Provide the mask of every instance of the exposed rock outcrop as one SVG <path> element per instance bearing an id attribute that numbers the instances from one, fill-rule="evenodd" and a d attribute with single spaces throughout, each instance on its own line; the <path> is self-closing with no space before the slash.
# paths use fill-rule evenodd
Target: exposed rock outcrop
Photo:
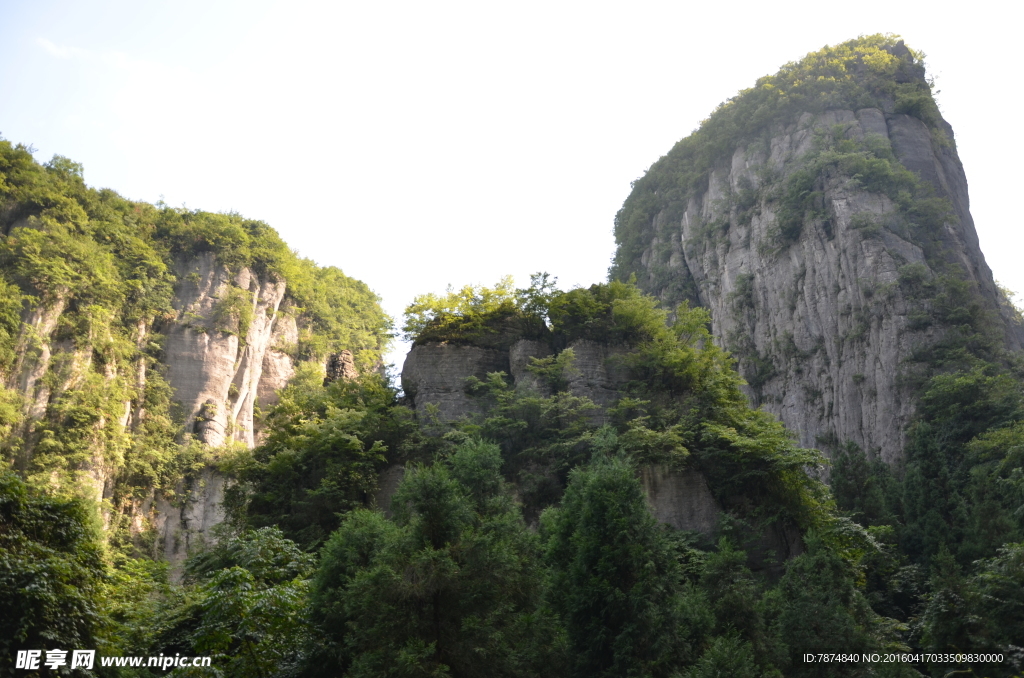
<path id="1" fill-rule="evenodd" d="M 219 264 L 212 253 L 204 253 L 191 260 L 178 262 L 179 287 L 173 304 L 179 315 L 165 330 L 165 352 L 167 367 L 167 378 L 186 416 L 186 432 L 193 432 L 206 444 L 217 447 L 232 439 L 252 447 L 255 442 L 253 412 L 267 355 L 273 344 L 278 309 L 284 297 L 286 286 L 285 281 L 261 280 L 246 267 L 234 275 L 224 266 Z"/>
<path id="2" fill-rule="evenodd" d="M 619 346 L 613 346 L 584 339 L 571 342 L 568 348 L 573 354 L 574 358 L 565 375 L 569 392 L 575 396 L 588 398 L 599 408 L 591 414 L 592 421 L 599 424 L 605 421 L 605 410 L 621 397 L 621 389 L 630 377 L 623 361 L 627 348 Z"/>
<path id="3" fill-rule="evenodd" d="M 484 379 L 489 372 L 509 372 L 509 353 L 500 349 L 440 343 L 430 343 L 414 346 L 406 357 L 401 375 L 403 391 L 412 402 L 417 415 L 423 422 L 429 422 L 435 417 L 441 422 L 454 420 L 481 411 L 481 405 L 466 392 L 468 377 Z"/>
<path id="4" fill-rule="evenodd" d="M 528 389 L 542 395 L 551 395 L 551 386 L 529 370 L 531 359 L 551 356 L 555 352 L 547 342 L 530 339 L 508 341 L 509 350 L 465 345 L 430 343 L 414 346 L 406 358 L 402 373 L 403 388 L 420 418 L 436 416 L 439 421 L 451 421 L 482 411 L 481 404 L 466 391 L 467 379 L 472 376 L 483 380 L 489 372 L 504 372 L 511 377 L 513 385 L 519 389 Z M 621 388 L 630 378 L 622 359 L 627 351 L 625 347 L 610 346 L 587 340 L 577 340 L 568 345 L 575 357 L 563 374 L 569 393 L 592 400 L 598 407 L 592 416 L 597 424 L 604 421 L 604 409 L 618 401 Z"/>
<path id="5" fill-rule="evenodd" d="M 24 398 L 24 417 L 21 434 L 26 439 L 25 446 L 18 461 L 18 466 L 23 469 L 31 453 L 33 439 L 27 435 L 32 423 L 43 416 L 49 403 L 52 387 L 42 379 L 49 369 L 52 356 L 52 336 L 67 302 L 65 295 L 59 292 L 38 306 L 31 308 L 23 314 L 21 330 L 16 347 L 16 362 L 6 386 L 17 390 Z"/>
<path id="6" fill-rule="evenodd" d="M 521 339 L 513 343 L 509 351 L 509 373 L 517 388 L 530 390 L 545 396 L 551 395 L 552 387 L 528 369 L 533 358 L 545 358 L 552 355 L 553 351 L 547 342 L 531 339 Z"/>
<path id="7" fill-rule="evenodd" d="M 297 346 L 299 338 L 298 326 L 293 314 L 279 313 L 273 328 L 270 346 L 264 356 L 262 372 L 257 389 L 257 403 L 262 410 L 266 410 L 276 405 L 279 399 L 277 392 L 286 386 L 295 373 L 295 365 L 290 353 Z"/>
<path id="8" fill-rule="evenodd" d="M 392 499 L 405 475 L 405 467 L 401 464 L 394 464 L 384 469 L 378 477 L 378 488 L 373 496 L 373 506 L 380 510 L 389 517 L 393 514 L 391 505 Z"/>
<path id="9" fill-rule="evenodd" d="M 23 395 L 23 418 L 15 434 L 21 441 L 15 461 L 23 471 L 31 465 L 38 442 L 60 423 L 61 396 L 90 388 L 101 388 L 125 399 L 98 412 L 90 400 L 86 414 L 95 416 L 88 429 L 88 457 L 80 456 L 72 473 L 74 481 L 100 506 L 114 498 L 115 465 L 146 418 L 145 393 L 149 383 L 148 366 L 153 354 L 148 342 L 163 340 L 159 355 L 170 398 L 183 423 L 180 434 L 213 449 L 234 443 L 252 447 L 258 442 L 257 412 L 276 405 L 278 393 L 295 374 L 295 356 L 300 336 L 293 302 L 286 298 L 287 283 L 270 275 L 258 275 L 249 268 L 228 269 L 211 251 L 174 260 L 173 274 L 177 281 L 171 302 L 174 313 L 156 317 L 155 328 L 145 319 L 136 320 L 130 340 L 138 354 L 121 363 L 102 354 L 111 346 L 124 351 L 124 338 L 113 338 L 110 328 L 101 321 L 89 326 L 88 337 L 68 336 L 69 314 L 82 314 L 65 292 L 58 288 L 25 306 L 14 353 L 17 359 L 5 375 L 4 385 Z M 135 531 L 155 530 L 164 556 L 176 567 L 182 563 L 191 545 L 211 539 L 210 528 L 224 519 L 222 500 L 227 479 L 211 465 L 184 479 L 173 490 L 174 501 L 156 489 L 148 500 L 124 508 Z M 328 379 L 350 379 L 358 376 L 352 352 L 344 350 L 329 357 Z M 65 447 L 79 444 L 74 440 L 61 442 Z M 110 511 L 103 510 L 104 521 L 111 520 Z"/>
<path id="10" fill-rule="evenodd" d="M 916 401 L 905 380 L 913 354 L 943 337 L 942 327 L 920 322 L 920 307 L 905 282 L 913 274 L 935 279 L 937 262 L 957 262 L 981 301 L 1004 320 L 1007 347 L 1021 347 L 1020 328 L 1008 321 L 981 249 L 968 208 L 967 183 L 947 123 L 934 130 L 916 117 L 867 108 L 807 113 L 762 139 L 740 144 L 711 170 L 705 189 L 690 197 L 682 209 L 667 205 L 654 216 L 651 239 L 638 264 L 641 286 L 671 305 L 686 298 L 711 310 L 715 339 L 738 357 L 752 403 L 778 415 L 807 448 L 851 441 L 891 464 L 900 457 Z M 866 190 L 859 181 L 836 171 L 820 180 L 816 215 L 805 220 L 800 234 L 792 243 L 780 243 L 778 190 L 769 190 L 768 180 L 778 186 L 801 167 L 821 131 L 834 132 L 838 125 L 847 137 L 890 147 L 900 162 L 935 187 L 936 195 L 949 199 L 955 213 L 923 242 L 895 219 L 899 207 L 882 192 Z"/>
<path id="11" fill-rule="evenodd" d="M 703 475 L 696 471 L 690 470 L 681 471 L 673 468 L 659 465 L 646 467 L 641 470 L 641 481 L 653 515 L 659 522 L 669 525 L 677 529 L 709 534 L 715 530 L 722 511 L 712 494 Z"/>
<path id="12" fill-rule="evenodd" d="M 338 353 L 332 354 L 328 357 L 325 368 L 325 384 L 340 380 L 349 380 L 357 378 L 359 374 L 354 362 L 354 357 L 351 351 L 345 350 Z"/>
<path id="13" fill-rule="evenodd" d="M 158 535 L 159 553 L 171 566 L 171 574 L 176 580 L 181 574 L 181 568 L 190 551 L 196 547 L 216 542 L 212 529 L 224 521 L 226 513 L 223 506 L 224 494 L 227 483 L 225 476 L 209 466 L 189 481 L 180 483 L 173 501 L 162 493 L 156 493 L 152 500 L 142 507 L 144 512 L 150 512 L 152 526 Z"/>

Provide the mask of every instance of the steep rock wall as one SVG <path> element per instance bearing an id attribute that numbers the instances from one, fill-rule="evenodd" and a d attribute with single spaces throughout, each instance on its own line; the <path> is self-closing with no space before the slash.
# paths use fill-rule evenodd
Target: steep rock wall
<path id="1" fill-rule="evenodd" d="M 274 339 L 294 333 L 291 323 L 285 324 L 280 333 L 275 334 L 279 306 L 284 298 L 286 286 L 285 281 L 261 280 L 246 267 L 234 274 L 217 262 L 212 253 L 204 253 L 195 258 L 178 263 L 179 286 L 173 303 L 178 316 L 165 329 L 165 354 L 168 380 L 185 416 L 185 430 L 210 446 L 219 446 L 233 439 L 252 447 L 255 442 L 253 414 L 267 360 L 272 364 L 272 378 L 276 382 L 291 371 L 289 356 L 274 350 Z M 272 391 L 271 384 L 263 384 L 262 392 Z"/>
<path id="2" fill-rule="evenodd" d="M 403 390 L 412 403 L 417 416 L 426 423 L 435 417 L 441 422 L 452 421 L 481 411 L 481 407 L 466 391 L 466 380 L 470 377 L 484 379 L 489 372 L 510 372 L 508 352 L 495 348 L 439 343 L 429 343 L 414 346 L 406 357 L 401 375 Z"/>
<path id="3" fill-rule="evenodd" d="M 279 400 L 278 391 L 286 386 L 295 373 L 295 365 L 293 359 L 285 350 L 298 344 L 299 333 L 297 323 L 294 316 L 289 313 L 277 317 L 273 327 L 269 346 L 264 355 L 262 370 L 257 386 L 256 397 L 259 408 L 265 410 L 277 404 Z"/>
<path id="4" fill-rule="evenodd" d="M 294 316 L 279 312 L 286 288 L 285 282 L 261 280 L 246 267 L 234 274 L 217 262 L 212 252 L 176 262 L 178 283 L 173 300 L 174 318 L 163 318 L 155 329 L 164 336 L 163 357 L 166 379 L 184 420 L 183 432 L 214 448 L 232 441 L 252 447 L 256 442 L 255 406 L 268 407 L 276 403 L 276 393 L 294 374 L 293 358 L 284 350 L 297 344 L 298 328 Z M 66 296 L 58 292 L 25 309 L 16 348 L 17 360 L 4 385 L 23 394 L 23 417 L 18 434 L 24 441 L 15 462 L 24 471 L 47 433 L 46 422 L 61 415 L 51 411 L 65 394 L 90 387 L 87 378 L 95 370 L 95 351 L 59 334 L 62 320 L 68 309 Z M 123 452 L 118 448 L 145 418 L 143 394 L 147 386 L 147 359 L 140 351 L 154 333 L 144 320 L 138 321 L 133 340 L 141 355 L 127 366 L 131 374 L 119 375 L 116 361 L 102 364 L 102 385 L 125 398 L 114 417 L 102 414 L 92 427 L 89 458 L 78 460 L 77 482 L 98 504 L 113 498 L 113 466 Z M 159 490 L 131 511 L 135 531 L 153 527 L 157 533 L 162 555 L 175 565 L 181 565 L 190 546 L 208 539 L 209 528 L 223 520 L 222 502 L 226 478 L 213 467 L 208 467 L 177 485 L 173 502 Z"/>
<path id="5" fill-rule="evenodd" d="M 159 546 L 153 554 L 169 561 L 176 577 L 191 548 L 213 540 L 212 528 L 224 520 L 223 497 L 229 480 L 213 462 L 198 470 L 167 456 L 204 454 L 215 460 L 226 445 L 254 446 L 260 442 L 259 414 L 278 403 L 278 393 L 295 374 L 300 342 L 311 335 L 308 318 L 287 293 L 287 281 L 243 267 L 229 268 L 211 252 L 175 258 L 169 274 L 169 309 L 124 323 L 113 309 L 85 309 L 73 294 L 59 288 L 27 300 L 21 313 L 19 334 L 12 340 L 15 359 L 3 375 L 3 386 L 21 395 L 21 418 L 12 434 L 14 463 L 23 473 L 52 484 L 71 483 L 95 501 L 106 527 L 125 524 L 133 535 L 153 531 Z M 124 472 L 127 455 L 134 453 L 134 435 L 150 436 L 155 414 L 160 432 L 142 444 L 163 457 L 153 462 L 167 464 L 179 478 L 164 475 L 152 465 L 145 467 L 151 476 L 173 486 L 137 487 L 130 496 L 117 483 L 139 481 Z M 350 379 L 357 375 L 354 353 L 344 350 L 326 356 L 328 378 Z M 157 393 L 157 413 L 146 412 L 149 390 Z M 189 446 L 199 442 L 205 452 Z"/>
<path id="6" fill-rule="evenodd" d="M 526 388 L 543 395 L 550 395 L 550 386 L 527 369 L 531 358 L 543 358 L 555 353 L 546 342 L 528 339 L 520 339 L 510 343 L 509 349 L 435 343 L 426 343 L 413 347 L 403 364 L 402 385 L 418 416 L 424 418 L 436 415 L 440 422 L 451 421 L 481 412 L 481 405 L 466 391 L 467 379 L 472 376 L 482 380 L 489 372 L 503 372 L 509 375 L 515 388 Z M 598 424 L 604 421 L 604 410 L 620 398 L 619 388 L 630 378 L 622 362 L 627 349 L 582 339 L 571 342 L 567 348 L 572 350 L 574 359 L 563 375 L 571 395 L 588 398 L 599 407 L 593 416 Z"/>
<path id="7" fill-rule="evenodd" d="M 572 350 L 574 358 L 565 375 L 569 391 L 573 396 L 589 398 L 599 408 L 591 415 L 592 423 L 602 424 L 606 421 L 605 410 L 616 403 L 621 396 L 620 389 L 631 378 L 623 363 L 623 358 L 627 351 L 625 347 L 613 346 L 584 339 L 571 342 L 567 349 Z"/>
<path id="8" fill-rule="evenodd" d="M 681 530 L 686 530 L 709 534 L 715 530 L 722 511 L 707 485 L 706 479 L 699 472 L 690 470 L 682 471 L 663 466 L 649 466 L 641 469 L 641 481 L 653 516 L 660 522 Z"/>
<path id="9" fill-rule="evenodd" d="M 253 415 L 258 401 L 262 408 L 276 403 L 276 393 L 294 373 L 293 359 L 281 348 L 295 345 L 299 332 L 294 318 L 279 312 L 286 290 L 286 281 L 262 280 L 246 267 L 234 273 L 219 263 L 211 252 L 176 262 L 178 285 L 173 304 L 177 316 L 164 327 L 166 375 L 185 420 L 184 430 L 206 445 L 217 448 L 231 441 L 253 448 L 259 435 Z M 162 555 L 175 566 L 183 562 L 191 547 L 210 540 L 209 530 L 225 518 L 221 504 L 227 479 L 211 466 L 178 487 L 176 504 L 158 495 L 152 505 L 155 512 L 153 523 L 164 546 Z"/>
<path id="10" fill-rule="evenodd" d="M 1021 347 L 1020 329 L 1010 321 L 980 249 L 969 207 L 965 175 L 953 143 L 952 129 L 944 122 L 937 132 L 915 117 L 869 108 L 808 113 L 765 138 L 739 145 L 709 173 L 706 189 L 689 198 L 680 216 L 667 207 L 655 215 L 652 237 L 639 262 L 640 285 L 670 306 L 686 298 L 711 310 L 715 339 L 737 356 L 751 402 L 779 416 L 807 448 L 851 441 L 891 464 L 900 457 L 916 402 L 906 382 L 914 354 L 942 338 L 942 327 L 924 326 L 914 315 L 922 310 L 903 283 L 908 271 L 921 271 L 930 279 L 940 274 L 935 265 L 955 261 L 979 297 L 1004 326 L 1007 347 Z M 882 192 L 866 190 L 858 179 L 835 172 L 820 179 L 817 217 L 806 219 L 795 242 L 779 245 L 779 193 L 764 184 L 770 180 L 781 186 L 800 167 L 823 132 L 834 133 L 838 125 L 846 138 L 887 145 L 902 164 L 934 187 L 936 196 L 948 199 L 954 213 L 923 240 L 894 222 L 899 207 Z"/>

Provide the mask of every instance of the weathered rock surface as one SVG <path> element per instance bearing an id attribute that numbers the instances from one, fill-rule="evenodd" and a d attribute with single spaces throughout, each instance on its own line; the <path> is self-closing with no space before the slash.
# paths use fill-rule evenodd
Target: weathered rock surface
<path id="1" fill-rule="evenodd" d="M 211 533 L 212 528 L 223 522 L 226 516 L 223 506 L 224 493 L 227 482 L 226 478 L 214 469 L 207 467 L 188 483 L 181 483 L 177 491 L 178 500 L 173 503 L 161 493 L 156 493 L 153 499 L 143 507 L 143 513 L 149 513 L 159 541 L 160 554 L 171 566 L 172 577 L 180 578 L 182 567 L 191 550 L 199 546 L 216 542 L 215 536 Z"/>
<path id="2" fill-rule="evenodd" d="M 475 346 L 429 343 L 414 346 L 407 356 L 403 366 L 401 379 L 404 392 L 411 400 L 417 415 L 423 422 L 429 422 L 435 415 L 440 422 L 451 421 L 481 411 L 481 405 L 466 392 L 466 380 L 470 377 L 484 379 L 489 372 L 509 372 L 509 352 L 494 348 L 483 348 Z"/>
<path id="3" fill-rule="evenodd" d="M 396 492 L 405 474 L 405 467 L 401 464 L 394 464 L 384 469 L 378 477 L 378 488 L 374 494 L 373 499 L 373 506 L 381 511 L 389 518 L 392 514 L 392 498 Z"/>
<path id="4" fill-rule="evenodd" d="M 351 351 L 345 350 L 338 353 L 332 354 L 328 357 L 325 367 L 325 384 L 339 380 L 349 380 L 357 378 L 359 374 L 354 362 L 354 357 Z"/>
<path id="5" fill-rule="evenodd" d="M 164 330 L 168 381 L 186 417 L 185 431 L 212 448 L 233 441 L 253 448 L 258 435 L 254 414 L 257 404 L 264 409 L 277 404 L 277 393 L 295 373 L 295 365 L 289 353 L 298 343 L 298 328 L 294 316 L 282 308 L 286 290 L 286 282 L 260 278 L 246 267 L 234 274 L 217 262 L 211 252 L 177 264 L 178 287 L 174 301 L 177 317 Z M 222 503 L 226 479 L 213 468 L 206 468 L 192 481 L 178 490 L 179 501 L 173 505 L 158 494 L 154 506 L 157 515 L 153 522 L 164 545 L 164 556 L 174 565 L 182 563 L 191 545 L 211 540 L 209 529 L 224 519 Z M 248 322 L 244 325 L 232 304 L 249 306 Z"/>
<path id="6" fill-rule="evenodd" d="M 26 440 L 26 446 L 17 462 L 22 470 L 31 452 L 33 441 L 27 434 L 33 422 L 44 415 L 51 396 L 51 386 L 43 379 L 50 367 L 52 355 L 52 336 L 67 302 L 64 294 L 57 294 L 23 314 L 21 330 L 16 347 L 16 363 L 5 386 L 15 389 L 24 396 L 24 419 L 20 433 Z"/>
<path id="7" fill-rule="evenodd" d="M 419 417 L 429 417 L 434 407 L 439 421 L 451 421 L 482 411 L 479 403 L 466 392 L 466 380 L 472 376 L 482 379 L 490 372 L 506 372 L 517 389 L 527 389 L 542 395 L 550 395 L 552 388 L 528 369 L 531 359 L 547 357 L 555 353 L 547 342 L 529 339 L 521 339 L 511 343 L 510 350 L 472 346 L 429 343 L 415 346 L 406 357 L 402 373 L 403 388 Z M 588 340 L 577 340 L 568 347 L 574 353 L 574 359 L 563 375 L 570 394 L 591 399 L 599 408 L 591 415 L 598 424 L 604 422 L 604 410 L 618 400 L 621 388 L 629 378 L 622 359 L 626 352 L 624 347 L 609 346 Z"/>
<path id="8" fill-rule="evenodd" d="M 721 509 L 712 494 L 703 475 L 697 471 L 691 470 L 683 471 L 660 465 L 644 467 L 641 471 L 641 481 L 653 516 L 660 522 L 681 530 L 695 531 L 704 534 L 710 534 L 715 530 L 721 513 Z"/>
<path id="9" fill-rule="evenodd" d="M 940 240 L 947 259 L 961 263 L 970 281 L 994 312 L 1002 313 L 992 275 L 981 252 L 969 210 L 966 179 L 952 142 L 952 130 L 945 124 L 946 143 L 917 118 L 870 109 L 834 110 L 817 115 L 806 114 L 765 141 L 740 146 L 710 174 L 706 190 L 688 201 L 680 219 L 663 210 L 653 219 L 655 236 L 642 256 L 642 287 L 673 305 L 684 297 L 711 310 L 715 340 L 738 356 L 752 402 L 779 416 L 807 448 L 851 441 L 891 464 L 899 458 L 916 402 L 901 378 L 914 351 L 939 339 L 940 330 L 914 326 L 913 305 L 900 285 L 900 269 L 914 263 L 934 274 L 920 245 L 899 229 L 886 227 L 897 208 L 885 195 L 864 191 L 857 182 L 843 177 L 828 178 L 821 192 L 826 217 L 806 221 L 797 241 L 784 247 L 776 246 L 776 202 L 764 197 L 741 214 L 736 196 L 756 190 L 765 176 L 788 177 L 813 145 L 815 130 L 845 124 L 849 138 L 870 135 L 889 143 L 901 163 L 934 185 L 938 195 L 949 199 L 957 215 L 931 236 Z M 1008 346 L 1021 347 L 1020 329 L 1006 321 Z"/>
<path id="10" fill-rule="evenodd" d="M 217 447 L 232 439 L 254 446 L 253 408 L 258 394 L 266 356 L 273 343 L 276 314 L 285 293 L 285 282 L 270 280 L 261 281 L 246 267 L 234 275 L 216 261 L 212 252 L 178 264 L 179 287 L 173 304 L 179 317 L 165 329 L 165 351 L 168 381 L 174 390 L 174 397 L 182 406 L 186 420 L 186 432 L 193 432 L 202 442 Z M 229 302 L 250 304 L 251 318 L 246 328 L 230 316 Z"/>
<path id="11" fill-rule="evenodd" d="M 278 391 L 286 386 L 295 373 L 294 361 L 288 351 L 297 346 L 299 338 L 297 322 L 293 316 L 280 314 L 275 322 L 270 346 L 265 354 L 262 371 L 257 390 L 257 403 L 261 409 L 266 410 L 277 404 L 279 400 Z"/>
<path id="12" fill-rule="evenodd" d="M 529 370 L 532 358 L 544 358 L 550 356 L 554 353 L 547 343 L 539 340 L 521 339 L 513 344 L 509 351 L 509 373 L 517 389 L 523 389 L 532 391 L 544 396 L 550 396 L 552 391 L 550 385 Z"/>
<path id="13" fill-rule="evenodd" d="M 567 348 L 573 351 L 574 359 L 565 374 L 569 392 L 576 396 L 588 398 L 599 407 L 590 415 L 594 423 L 600 424 L 605 422 L 605 410 L 621 397 L 621 389 L 629 379 L 628 371 L 623 363 L 623 359 L 627 351 L 625 347 L 612 346 L 588 340 L 576 340 Z"/>
<path id="14" fill-rule="evenodd" d="M 103 413 L 93 428 L 98 431 L 112 426 L 127 436 L 145 419 L 143 394 L 147 386 L 147 358 L 143 350 L 155 332 L 164 336 L 163 355 L 166 379 L 185 422 L 182 432 L 213 448 L 232 442 L 250 447 L 257 443 L 256 407 L 267 409 L 277 403 L 277 391 L 285 386 L 296 372 L 292 356 L 299 340 L 298 324 L 286 296 L 286 282 L 261 278 L 245 267 L 234 273 L 218 262 L 212 252 L 174 262 L 178 281 L 172 303 L 176 316 L 160 320 L 154 329 L 140 320 L 132 338 L 140 356 L 131 364 L 128 383 L 134 385 L 135 393 L 126 390 L 124 407 L 114 417 Z M 24 395 L 24 417 L 17 434 L 25 441 L 15 462 L 23 469 L 30 463 L 39 434 L 34 429 L 63 394 L 84 387 L 86 375 L 95 370 L 93 349 L 79 349 L 72 339 L 58 338 L 61 318 L 68 308 L 66 295 L 57 290 L 23 312 L 21 331 L 16 344 L 16 361 L 4 384 Z M 223 520 L 222 502 L 226 480 L 214 467 L 207 467 L 175 489 L 173 502 L 158 491 L 146 502 L 130 510 L 134 530 L 156 529 L 162 552 L 176 567 L 184 560 L 190 545 L 210 539 L 209 528 Z M 79 486 L 99 504 L 111 498 L 114 486 L 104 441 L 118 437 L 97 435 L 91 446 L 92 458 L 74 472 Z M 335 355 L 335 378 L 351 378 L 356 372 L 350 351 Z M 103 378 L 111 384 L 119 377 L 114 361 L 103 363 Z"/>

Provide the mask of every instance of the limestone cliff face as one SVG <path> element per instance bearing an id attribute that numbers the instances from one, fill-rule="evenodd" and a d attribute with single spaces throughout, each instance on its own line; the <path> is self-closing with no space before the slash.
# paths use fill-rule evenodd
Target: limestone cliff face
<path id="1" fill-rule="evenodd" d="M 52 401 L 67 392 L 81 386 L 93 359 L 93 352 L 76 348 L 73 343 L 57 336 L 57 329 L 68 300 L 64 290 L 55 290 L 53 294 L 45 296 L 38 304 L 23 310 L 21 326 L 15 349 L 16 361 L 4 385 L 22 395 L 22 417 L 17 435 L 24 441 L 14 460 L 17 468 L 22 471 L 27 468 L 35 450 L 45 434 L 34 430 L 34 424 L 45 417 Z M 91 458 L 77 474 L 79 483 L 97 502 L 102 501 L 110 488 L 110 472 L 103 460 L 107 440 L 99 439 L 92 445 Z M 99 420 L 100 426 L 111 426 L 124 430 L 130 423 L 132 411 L 130 402 L 126 402 L 123 409 L 124 415 L 117 421 Z M 117 377 L 116 371 L 109 368 L 104 371 L 104 385 L 111 384 Z"/>
<path id="2" fill-rule="evenodd" d="M 651 466 L 641 469 L 641 481 L 653 515 L 660 522 L 678 529 L 688 530 L 709 534 L 716 529 L 721 510 L 711 492 L 703 475 L 695 471 L 680 471 L 662 466 Z"/>
<path id="3" fill-rule="evenodd" d="M 212 252 L 194 258 L 176 262 L 179 283 L 173 304 L 177 316 L 164 326 L 166 377 L 185 419 L 184 431 L 207 446 L 218 447 L 232 441 L 253 447 L 259 434 L 254 417 L 255 406 L 266 407 L 276 403 L 276 390 L 283 388 L 294 373 L 293 359 L 281 349 L 295 345 L 299 331 L 293 316 L 279 312 L 286 293 L 286 281 L 262 280 L 247 267 L 233 273 L 217 262 Z M 225 518 L 221 505 L 226 478 L 210 466 L 178 488 L 176 505 L 157 495 L 153 503 L 155 525 L 163 543 L 163 556 L 172 563 L 182 562 L 190 547 L 209 538 L 208 530 Z"/>
<path id="4" fill-rule="evenodd" d="M 433 343 L 414 346 L 406 358 L 402 372 L 402 387 L 421 421 L 428 422 L 435 417 L 441 422 L 453 420 L 482 411 L 480 405 L 467 393 L 467 379 L 472 376 L 483 380 L 489 372 L 509 372 L 509 352 L 495 348 L 439 343 Z"/>
<path id="5" fill-rule="evenodd" d="M 235 274 L 217 263 L 212 253 L 206 253 L 178 264 L 179 285 L 174 302 L 177 317 L 165 329 L 165 354 L 168 380 L 185 415 L 185 430 L 212 447 L 233 439 L 251 447 L 255 444 L 254 406 L 260 393 L 269 394 L 282 387 L 293 371 L 290 358 L 273 342 L 296 333 L 293 320 L 279 321 L 278 311 L 287 289 L 285 281 L 261 280 L 246 267 Z M 269 364 L 271 368 L 264 380 L 264 367 Z"/>
<path id="6" fill-rule="evenodd" d="M 257 387 L 256 397 L 260 408 L 264 410 L 278 403 L 278 390 L 284 387 L 294 375 L 295 371 L 294 361 L 284 349 L 298 345 L 299 330 L 294 315 L 284 314 L 276 317 L 271 334 L 269 347 L 264 354 L 262 370 Z"/>
<path id="7" fill-rule="evenodd" d="M 508 374 L 517 388 L 526 388 L 543 395 L 550 395 L 550 387 L 527 369 L 531 358 L 549 357 L 554 351 L 546 342 L 529 339 L 518 339 L 507 349 L 440 343 L 428 343 L 414 346 L 404 361 L 402 376 L 403 389 L 421 420 L 427 421 L 435 416 L 442 423 L 482 412 L 482 406 L 467 391 L 467 378 L 474 377 L 483 380 L 489 372 L 503 372 Z M 593 415 L 598 423 L 604 420 L 603 410 L 620 399 L 620 387 L 630 378 L 620 361 L 626 349 L 583 339 L 568 344 L 575 357 L 564 376 L 571 395 L 588 398 L 600 408 Z"/>
<path id="8" fill-rule="evenodd" d="M 981 252 L 970 212 L 965 174 L 956 153 L 952 129 L 943 121 L 932 127 L 916 117 L 871 107 L 806 113 L 752 141 L 738 143 L 713 166 L 702 189 L 692 192 L 682 205 L 663 199 L 652 220 L 640 259 L 619 264 L 638 272 L 638 284 L 671 306 L 685 299 L 711 310 L 715 340 L 737 356 L 751 402 L 779 416 L 807 448 L 852 442 L 889 463 L 899 459 L 916 402 L 907 377 L 914 371 L 914 354 L 940 340 L 946 331 L 940 324 L 927 321 L 934 308 L 914 292 L 914 280 L 937 280 L 955 267 L 974 295 L 1001 327 L 1007 348 L 1021 348 L 1020 328 L 1011 321 Z M 891 196 L 842 171 L 841 166 L 818 173 L 799 235 L 786 242 L 780 237 L 781 195 L 794 173 L 805 169 L 825 134 L 892 154 L 953 208 L 939 224 L 922 233 Z"/>
<path id="9" fill-rule="evenodd" d="M 332 378 L 352 378 L 356 365 L 364 369 L 379 359 L 390 323 L 374 293 L 362 282 L 298 256 L 268 224 L 236 214 L 223 214 L 130 201 L 107 189 L 97 190 L 84 183 L 81 166 L 57 155 L 52 163 L 38 164 L 27 147 L 0 139 L 0 453 L 34 488 L 90 496 L 110 535 L 125 536 L 155 531 L 163 554 L 176 563 L 224 517 L 221 502 L 227 480 L 217 473 L 216 463 L 230 447 L 251 447 L 259 442 L 261 415 L 277 402 L 277 392 L 293 378 L 299 361 L 330 362 Z M 138 546 L 151 541 L 148 533 Z"/>
<path id="10" fill-rule="evenodd" d="M 286 350 L 298 342 L 298 328 L 294 315 L 281 312 L 286 290 L 284 281 L 262 280 L 246 267 L 233 274 L 208 252 L 193 258 L 176 261 L 178 283 L 173 301 L 175 316 L 160 320 L 155 331 L 164 335 L 163 360 L 172 400 L 184 417 L 183 433 L 210 447 L 219 447 L 231 441 L 253 447 L 258 431 L 254 415 L 257 404 L 264 409 L 276 403 L 276 393 L 294 375 L 294 362 Z M 50 411 L 65 393 L 96 386 L 87 381 L 97 352 L 76 347 L 74 342 L 60 337 L 59 326 L 67 308 L 67 298 L 58 291 L 25 311 L 16 348 L 17 361 L 5 385 L 24 395 L 24 410 L 20 433 L 25 442 L 16 461 L 24 469 L 46 437 L 45 428 L 38 432 L 39 424 L 59 415 Z M 208 529 L 223 520 L 222 498 L 226 479 L 211 466 L 175 487 L 176 499 L 173 503 L 158 491 L 134 510 L 136 527 L 143 530 L 146 522 L 157 530 L 163 553 L 173 564 L 182 561 L 190 544 L 203 540 Z M 147 360 L 142 356 L 129 367 L 134 374 L 119 375 L 113 361 L 104 366 L 102 387 L 124 395 L 125 401 L 116 418 L 101 417 L 95 424 L 90 459 L 79 463 L 78 481 L 99 503 L 112 497 L 113 483 L 110 459 L 144 417 L 141 395 L 147 387 Z M 140 321 L 133 338 L 139 348 L 151 339 L 155 329 Z"/>

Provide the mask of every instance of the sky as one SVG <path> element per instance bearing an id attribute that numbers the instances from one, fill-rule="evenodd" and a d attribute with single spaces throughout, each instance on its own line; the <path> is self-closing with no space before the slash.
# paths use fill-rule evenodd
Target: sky
<path id="1" fill-rule="evenodd" d="M 925 55 L 929 73 L 937 82 L 939 108 L 952 126 L 969 181 L 972 211 L 986 257 L 1000 283 L 1024 294 L 1024 268 L 1016 261 L 1024 243 L 1017 203 L 1024 143 L 1016 117 L 1022 99 L 1015 81 L 1020 17 L 1010 15 L 1012 3 L 974 2 L 954 12 L 907 2 L 557 2 L 277 2 L 269 0 L 0 0 L 0 137 L 33 146 L 40 162 L 59 154 L 84 164 L 86 183 L 135 199 L 214 211 L 233 211 L 270 223 L 298 253 L 367 282 L 400 325 L 401 310 L 419 294 L 444 291 L 447 285 L 492 284 L 508 273 L 525 286 L 531 273 L 547 270 L 564 288 L 604 281 L 614 251 L 613 220 L 634 181 L 723 101 L 803 54 L 868 33 L 896 33 Z M 400 365 L 406 347 L 398 344 L 388 358 Z"/>

